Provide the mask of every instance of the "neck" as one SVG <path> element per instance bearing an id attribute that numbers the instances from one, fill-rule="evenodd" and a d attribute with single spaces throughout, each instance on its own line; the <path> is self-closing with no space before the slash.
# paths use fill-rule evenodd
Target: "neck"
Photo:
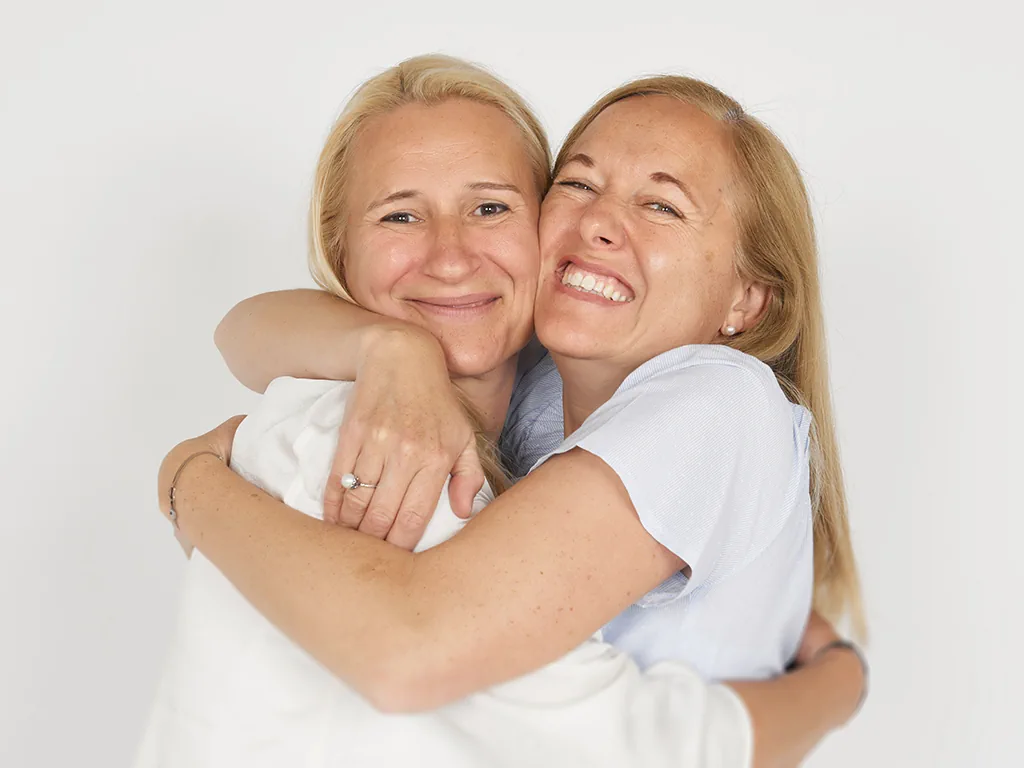
<path id="1" fill-rule="evenodd" d="M 563 404 L 564 436 L 568 436 L 582 425 L 585 420 L 599 407 L 609 400 L 633 369 L 611 365 L 606 361 L 583 360 L 568 358 L 555 353 L 551 353 L 563 382 Z"/>
<path id="2" fill-rule="evenodd" d="M 453 377 L 452 381 L 463 393 L 479 414 L 487 437 L 496 442 L 504 424 L 512 393 L 518 357 L 514 356 L 493 370 L 479 376 L 461 377 Z"/>

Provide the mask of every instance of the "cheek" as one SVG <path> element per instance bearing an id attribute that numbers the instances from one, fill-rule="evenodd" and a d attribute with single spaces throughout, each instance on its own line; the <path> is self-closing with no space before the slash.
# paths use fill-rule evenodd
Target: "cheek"
<path id="1" fill-rule="evenodd" d="M 560 197 L 549 195 L 543 205 L 540 219 L 539 234 L 541 253 L 542 259 L 546 260 L 557 257 L 560 246 L 570 238 L 578 235 L 580 215 L 579 207 L 570 201 Z"/>
<path id="2" fill-rule="evenodd" d="M 507 271 L 515 277 L 532 281 L 536 280 L 540 270 L 540 251 L 537 227 L 533 226 L 517 234 L 513 240 L 506 259 Z"/>
<path id="3" fill-rule="evenodd" d="M 352 242 L 346 261 L 346 276 L 350 293 L 359 304 L 374 311 L 386 310 L 393 289 L 405 275 L 414 270 L 420 261 L 420 251 L 412 238 L 384 233 L 376 236 L 360 238 Z"/>
<path id="4" fill-rule="evenodd" d="M 698 318 L 713 315 L 728 297 L 733 275 L 731 262 L 692 245 L 682 248 L 676 242 L 675 247 L 659 247 L 650 249 L 655 253 L 647 261 L 647 267 L 645 276 L 648 286 L 657 287 L 663 306 L 672 307 L 671 315 Z"/>
<path id="5" fill-rule="evenodd" d="M 510 277 L 517 283 L 526 281 L 532 284 L 539 273 L 539 251 L 536 219 L 532 219 L 528 222 L 509 222 L 503 225 L 489 229 L 482 229 L 475 233 L 470 243 L 471 248 L 478 253 L 486 254 L 487 258 L 497 269 Z"/>

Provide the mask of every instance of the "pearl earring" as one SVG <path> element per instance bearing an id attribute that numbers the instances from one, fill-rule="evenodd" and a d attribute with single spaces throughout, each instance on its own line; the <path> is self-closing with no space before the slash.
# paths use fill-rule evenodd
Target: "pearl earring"
<path id="1" fill-rule="evenodd" d="M 737 330 L 735 327 L 730 325 L 725 328 L 725 334 L 729 336 L 732 336 L 736 334 Z"/>

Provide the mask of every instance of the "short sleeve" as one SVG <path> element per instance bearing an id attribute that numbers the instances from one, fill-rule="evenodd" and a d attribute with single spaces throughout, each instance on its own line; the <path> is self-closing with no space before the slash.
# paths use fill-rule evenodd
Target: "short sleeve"
<path id="1" fill-rule="evenodd" d="M 523 477 L 539 458 L 555 450 L 563 439 L 562 384 L 556 367 L 551 357 L 545 352 L 517 381 L 499 443 L 499 447 L 507 470 L 516 479 Z"/>
<path id="2" fill-rule="evenodd" d="M 724 364 L 699 364 L 663 372 L 617 394 L 588 420 L 577 439 L 569 439 L 559 450 L 577 446 L 602 459 L 621 479 L 644 527 L 659 542 L 691 566 L 689 580 L 679 574 L 649 596 L 646 604 L 668 602 L 743 564 L 781 523 L 771 517 L 787 513 L 786 498 L 793 474 L 794 454 L 792 406 L 774 383 L 742 367 Z"/>

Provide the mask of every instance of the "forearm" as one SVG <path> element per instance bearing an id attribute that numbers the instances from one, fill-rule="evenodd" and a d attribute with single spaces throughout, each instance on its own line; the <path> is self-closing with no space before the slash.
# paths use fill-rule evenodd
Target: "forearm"
<path id="1" fill-rule="evenodd" d="M 417 662 L 416 655 L 430 653 L 431 645 L 419 636 L 415 588 L 412 576 L 414 556 L 389 544 L 352 530 L 329 525 L 296 511 L 247 482 L 214 457 L 202 455 L 189 463 L 176 488 L 176 508 L 182 533 L 220 569 L 261 613 L 338 676 L 383 710 L 398 708 L 407 683 L 405 677 Z"/>
<path id="2" fill-rule="evenodd" d="M 223 432 L 234 433 L 236 421 L 230 420 L 213 432 L 178 445 L 164 460 L 160 472 L 161 499 L 168 500 L 173 486 L 180 528 L 257 609 L 329 669 L 383 709 L 400 712 L 431 709 L 537 669 L 569 652 L 638 598 L 680 569 L 680 560 L 647 534 L 615 473 L 594 456 L 578 451 L 556 457 L 490 504 L 454 538 L 414 555 L 352 530 L 340 530 L 306 516 L 267 496 L 208 455 L 198 455 L 178 477 L 183 460 L 210 446 L 225 456 Z"/>
<path id="3" fill-rule="evenodd" d="M 863 685 L 860 663 L 852 652 L 840 650 L 825 652 L 820 658 L 790 673 L 768 681 L 734 682 L 729 684 L 742 698 L 750 715 L 754 732 L 754 768 L 792 768 L 798 765 L 829 732 L 845 724 L 854 713 Z"/>
<path id="4" fill-rule="evenodd" d="M 354 380 L 363 354 L 370 346 L 373 335 L 388 330 L 411 329 L 409 324 L 379 315 L 323 291 L 300 289 L 261 294 L 244 300 L 230 310 L 216 329 L 215 342 L 233 375 L 246 386 L 256 391 L 264 391 L 271 380 L 279 376 L 340 380 Z"/>

